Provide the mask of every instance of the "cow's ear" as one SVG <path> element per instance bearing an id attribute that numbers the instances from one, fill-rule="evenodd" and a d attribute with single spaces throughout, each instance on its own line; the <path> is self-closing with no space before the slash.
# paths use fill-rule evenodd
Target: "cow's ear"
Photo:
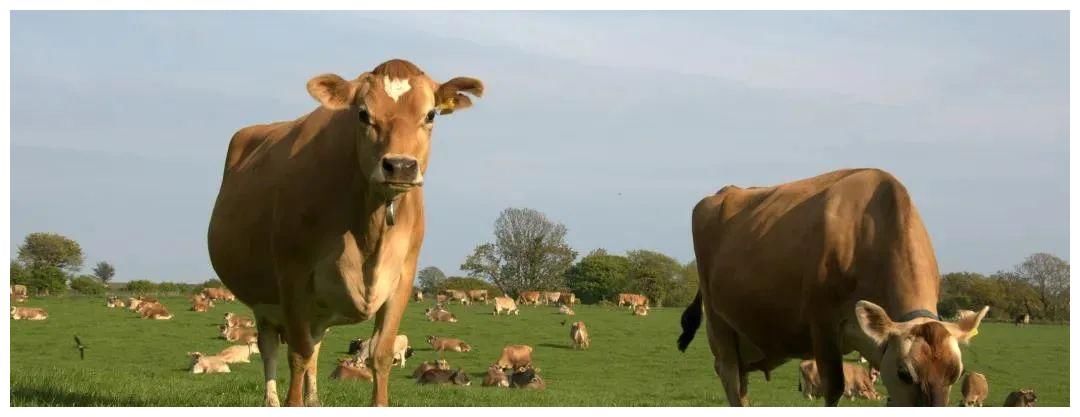
<path id="1" fill-rule="evenodd" d="M 335 74 L 323 74 L 312 78 L 307 84 L 307 89 L 310 95 L 324 107 L 331 110 L 341 110 L 350 107 L 353 102 L 358 87 L 357 83 L 348 81 Z"/>
<path id="2" fill-rule="evenodd" d="M 945 323 L 947 328 L 954 337 L 960 342 L 965 344 L 969 343 L 971 338 L 978 334 L 978 327 L 985 316 L 988 312 L 989 306 L 985 306 L 979 313 L 966 315 L 954 323 Z"/>
<path id="3" fill-rule="evenodd" d="M 861 300 L 856 303 L 855 312 L 859 325 L 863 332 L 879 346 L 885 343 L 894 331 L 896 326 L 881 307 L 869 301 Z"/>
<path id="4" fill-rule="evenodd" d="M 468 93 L 478 98 L 483 95 L 484 87 L 482 82 L 477 79 L 465 77 L 458 77 L 441 84 L 435 94 L 436 102 L 436 108 L 440 114 L 449 114 L 456 110 L 460 110 L 470 107 L 472 103 L 471 99 L 460 92 Z"/>

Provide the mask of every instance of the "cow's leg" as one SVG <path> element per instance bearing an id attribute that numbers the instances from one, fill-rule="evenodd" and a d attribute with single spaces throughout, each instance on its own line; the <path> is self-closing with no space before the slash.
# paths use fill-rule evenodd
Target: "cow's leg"
<path id="1" fill-rule="evenodd" d="M 412 282 L 415 272 L 415 264 L 416 260 L 414 255 L 411 260 L 407 260 L 401 272 L 397 289 L 393 292 L 376 315 L 375 330 L 372 340 L 376 341 L 374 355 L 374 378 L 375 386 L 372 392 L 372 406 L 389 406 L 389 391 L 390 372 L 393 362 L 393 349 L 395 340 L 402 317 L 407 306 L 407 296 L 411 292 Z"/>
<path id="2" fill-rule="evenodd" d="M 265 390 L 264 405 L 272 407 L 276 407 L 280 406 L 280 402 L 277 391 L 276 378 L 278 351 L 280 341 L 278 329 L 273 325 L 260 318 L 257 322 L 258 324 L 258 337 L 257 342 L 264 369 Z"/>
<path id="3" fill-rule="evenodd" d="M 318 398 L 317 389 L 317 363 L 322 341 L 322 334 L 325 333 L 321 331 L 312 337 L 318 341 L 314 345 L 313 353 L 305 369 L 305 388 L 304 405 L 312 407 L 319 406 L 320 402 Z"/>
<path id="4" fill-rule="evenodd" d="M 312 298 L 307 284 L 312 277 L 310 272 L 284 274 L 278 279 L 284 296 L 285 336 L 288 347 L 288 357 L 290 372 L 290 382 L 286 400 L 286 406 L 303 406 L 305 377 L 307 371 L 315 357 L 316 349 L 316 342 L 312 336 L 312 322 L 310 308 L 304 301 Z"/>
<path id="5" fill-rule="evenodd" d="M 813 326 L 811 332 L 814 354 L 824 393 L 826 406 L 836 406 L 844 393 L 843 355 L 836 343 L 838 339 L 836 330 L 831 326 L 819 324 Z"/>
<path id="6" fill-rule="evenodd" d="M 739 358 L 737 346 L 737 335 L 733 329 L 721 320 L 707 321 L 707 327 L 710 347 L 715 358 L 714 365 L 715 371 L 720 378 L 725 391 L 729 406 L 748 406 L 745 395 L 746 388 L 741 377 L 746 375 L 739 368 Z"/>

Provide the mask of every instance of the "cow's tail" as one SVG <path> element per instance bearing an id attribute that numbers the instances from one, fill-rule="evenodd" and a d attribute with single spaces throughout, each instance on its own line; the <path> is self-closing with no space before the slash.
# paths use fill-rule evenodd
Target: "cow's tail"
<path id="1" fill-rule="evenodd" d="M 697 331 L 701 324 L 703 312 L 702 305 L 702 297 L 700 288 L 690 305 L 685 309 L 681 317 L 681 324 L 683 331 L 678 340 L 678 350 L 684 352 L 694 338 Z"/>

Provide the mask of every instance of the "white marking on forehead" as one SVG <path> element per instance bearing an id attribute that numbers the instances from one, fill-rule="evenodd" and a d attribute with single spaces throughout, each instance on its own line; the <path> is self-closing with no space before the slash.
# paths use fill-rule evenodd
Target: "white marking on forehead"
<path id="1" fill-rule="evenodd" d="M 408 79 L 392 79 L 388 76 L 384 76 L 383 84 L 386 94 L 392 99 L 397 102 L 400 97 L 411 89 Z"/>

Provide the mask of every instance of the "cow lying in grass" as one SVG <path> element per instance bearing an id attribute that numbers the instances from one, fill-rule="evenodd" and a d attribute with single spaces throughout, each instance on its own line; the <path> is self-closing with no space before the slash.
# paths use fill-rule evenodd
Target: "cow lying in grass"
<path id="1" fill-rule="evenodd" d="M 224 359 L 218 356 L 207 356 L 200 352 L 189 352 L 188 355 L 191 359 L 191 372 L 194 374 L 228 373 L 232 372 Z"/>

